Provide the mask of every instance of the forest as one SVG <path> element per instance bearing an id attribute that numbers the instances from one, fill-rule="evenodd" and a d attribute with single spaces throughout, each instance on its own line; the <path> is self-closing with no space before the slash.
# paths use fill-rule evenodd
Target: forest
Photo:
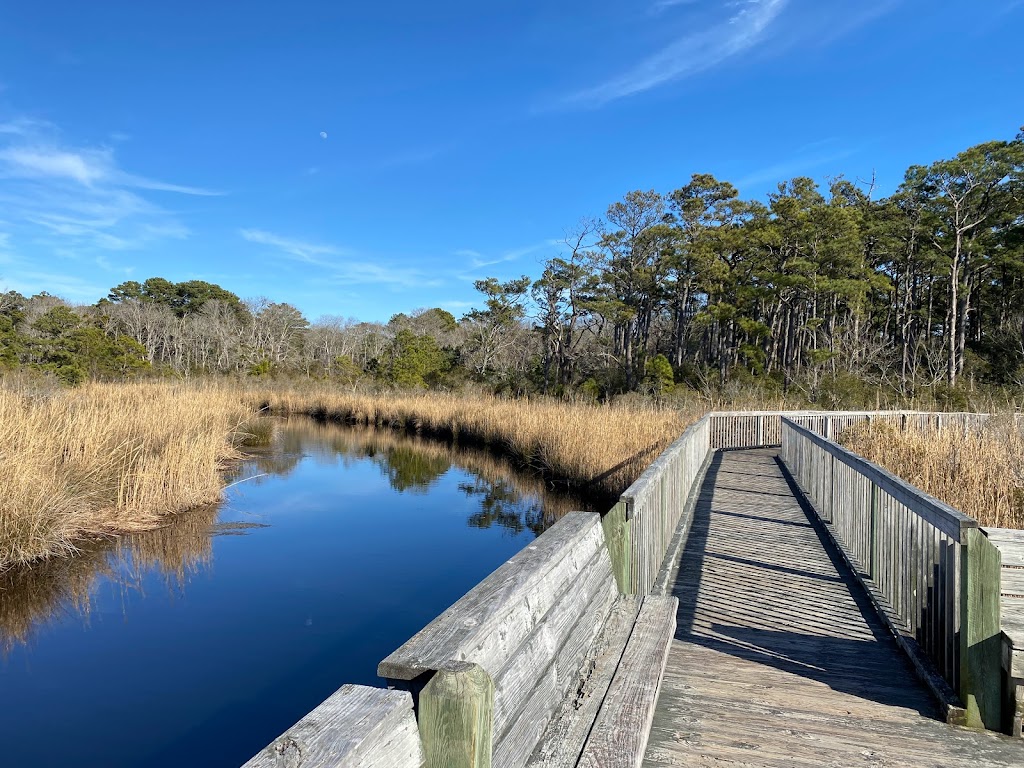
<path id="1" fill-rule="evenodd" d="M 909 167 L 901 185 L 888 197 L 876 196 L 874 180 L 796 178 L 782 182 L 763 200 L 743 200 L 732 184 L 701 173 L 673 191 L 630 191 L 599 218 L 583 220 L 569 230 L 560 249 L 536 277 L 479 280 L 479 306 L 458 319 L 442 308 L 418 309 L 381 323 L 329 316 L 311 320 L 289 303 L 260 298 L 244 300 L 226 288 L 199 280 L 175 283 L 160 277 L 121 283 L 93 306 L 75 306 L 47 293 L 26 297 L 12 291 L 0 296 L 0 367 L 42 372 L 71 385 L 90 379 L 217 374 L 251 377 L 290 377 L 453 391 L 472 381 L 495 392 L 607 398 L 634 390 L 662 396 L 674 391 L 726 392 L 745 389 L 798 397 L 827 407 L 928 397 L 943 405 L 963 405 L 971 391 L 1024 385 L 1024 130 L 1011 140 L 991 140 L 929 165 Z"/>

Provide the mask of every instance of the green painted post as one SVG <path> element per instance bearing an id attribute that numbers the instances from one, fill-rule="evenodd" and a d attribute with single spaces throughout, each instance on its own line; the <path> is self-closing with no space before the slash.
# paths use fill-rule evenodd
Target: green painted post
<path id="1" fill-rule="evenodd" d="M 452 662 L 447 668 L 437 671 L 420 693 L 418 725 L 425 756 L 425 768 L 490 768 L 492 755 L 494 683 L 488 673 L 477 664 L 466 662 Z"/>
<path id="2" fill-rule="evenodd" d="M 1000 581 L 1001 553 L 978 528 L 966 530 L 965 540 L 961 548 L 961 595 L 960 662 L 960 697 L 966 708 L 966 724 L 971 727 L 998 730 L 1002 725 L 1002 683 L 1000 605 Z"/>
<path id="3" fill-rule="evenodd" d="M 635 593 L 635 588 L 632 583 L 631 572 L 630 524 L 626 517 L 626 505 L 622 502 L 617 502 L 602 518 L 602 524 L 617 586 L 621 595 L 631 595 Z"/>

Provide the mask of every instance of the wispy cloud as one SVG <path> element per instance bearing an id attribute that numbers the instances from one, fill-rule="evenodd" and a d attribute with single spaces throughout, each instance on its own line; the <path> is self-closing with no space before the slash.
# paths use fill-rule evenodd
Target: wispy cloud
<path id="1" fill-rule="evenodd" d="M 798 149 L 792 157 L 749 172 L 734 182 L 735 186 L 741 190 L 767 183 L 787 181 L 795 176 L 838 161 L 854 155 L 860 150 L 856 147 L 838 147 L 835 139 L 827 139 L 811 143 Z"/>
<path id="2" fill-rule="evenodd" d="M 328 245 L 312 243 L 282 236 L 260 229 L 243 229 L 238 232 L 245 240 L 255 243 L 270 246 L 283 252 L 289 256 L 305 262 L 319 264 L 328 264 L 319 258 L 323 256 L 339 255 L 345 252 L 341 249 Z"/>
<path id="3" fill-rule="evenodd" d="M 21 116 L 5 121 L 0 121 L 0 134 L 14 135 L 19 136 L 26 136 L 44 130 L 52 130 L 53 126 L 49 122 Z"/>
<path id="4" fill-rule="evenodd" d="M 649 6 L 649 12 L 655 15 L 660 14 L 673 8 L 686 5 L 692 5 L 700 1 L 698 0 L 657 0 Z"/>
<path id="5" fill-rule="evenodd" d="M 204 196 L 216 196 L 223 193 L 204 189 L 164 182 L 125 172 L 116 166 L 112 149 L 107 148 L 70 150 L 57 147 L 36 145 L 32 146 L 10 146 L 0 150 L 0 177 L 9 178 L 71 180 L 89 188 L 95 188 L 99 183 L 119 188 L 132 188 Z"/>
<path id="6" fill-rule="evenodd" d="M 20 270 L 15 274 L 8 274 L 8 269 L 3 269 L 0 273 L 0 290 L 5 291 L 12 290 L 29 296 L 41 290 L 40 286 L 44 287 L 47 292 L 73 302 L 93 303 L 98 296 L 104 295 L 108 289 L 80 278 L 63 273 L 26 269 Z"/>
<path id="7" fill-rule="evenodd" d="M 175 214 L 155 202 L 154 192 L 191 196 L 207 196 L 220 194 L 211 190 L 159 180 L 123 169 L 111 147 L 77 146 L 66 141 L 55 125 L 23 115 L 0 123 L 0 206 L 10 220 L 10 229 L 22 246 L 31 245 L 33 252 L 56 253 L 60 250 L 94 262 L 97 255 L 115 251 L 141 250 L 159 241 L 188 237 L 188 229 Z"/>
<path id="8" fill-rule="evenodd" d="M 441 286 L 444 282 L 418 269 L 402 267 L 360 257 L 351 249 L 280 235 L 261 229 L 241 229 L 238 234 L 249 242 L 269 247 L 278 255 L 320 269 L 315 278 L 317 282 L 340 286 L 351 285 L 380 285 L 396 290 Z"/>
<path id="9" fill-rule="evenodd" d="M 548 239 L 543 241 L 506 251 L 498 255 L 488 257 L 478 251 L 470 249 L 462 249 L 455 251 L 455 255 L 468 259 L 470 269 L 478 269 L 499 264 L 518 260 L 524 256 L 537 252 L 550 247 L 560 245 L 559 241 L 552 239 Z"/>
<path id="10" fill-rule="evenodd" d="M 770 28 L 788 4 L 789 0 L 746 0 L 726 4 L 732 11 L 731 15 L 706 29 L 679 38 L 623 73 L 595 86 L 577 92 L 565 100 L 567 105 L 598 106 L 661 86 L 709 69 L 752 48 L 767 39 Z"/>

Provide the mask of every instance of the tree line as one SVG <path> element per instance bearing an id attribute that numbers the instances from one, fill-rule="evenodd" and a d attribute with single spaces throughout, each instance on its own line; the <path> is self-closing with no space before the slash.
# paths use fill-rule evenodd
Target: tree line
<path id="1" fill-rule="evenodd" d="M 161 278 L 120 284 L 95 306 L 73 308 L 46 294 L 28 298 L 10 292 L 0 299 L 0 364 L 39 368 L 68 381 L 151 370 L 190 374 L 298 375 L 352 382 L 365 379 L 406 387 L 457 387 L 470 380 L 504 391 L 602 396 L 637 390 L 663 392 L 679 385 L 707 390 L 742 382 L 777 391 L 795 390 L 818 402 L 869 389 L 911 398 L 924 390 L 949 394 L 974 385 L 1024 385 L 1024 131 L 1011 140 L 988 141 L 927 166 L 912 166 L 893 195 L 875 197 L 874 183 L 832 178 L 823 186 L 804 176 L 781 182 L 765 201 L 742 199 L 733 184 L 699 173 L 673 192 L 632 191 L 609 207 L 603 218 L 585 219 L 567 235 L 558 256 L 547 261 L 539 278 L 479 280 L 480 306 L 458 319 L 440 307 L 396 315 L 386 324 L 327 317 L 311 322 L 290 304 L 242 299 L 221 287 L 200 281 L 173 283 Z"/>

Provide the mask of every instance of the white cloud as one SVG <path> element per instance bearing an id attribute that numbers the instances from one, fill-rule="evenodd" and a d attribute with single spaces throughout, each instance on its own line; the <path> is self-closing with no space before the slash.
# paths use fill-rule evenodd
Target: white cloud
<path id="1" fill-rule="evenodd" d="M 247 241 L 276 248 L 295 258 L 312 263 L 320 263 L 316 257 L 327 255 L 339 255 L 344 251 L 329 245 L 316 244 L 290 238 L 283 237 L 261 229 L 243 229 L 238 232 Z"/>
<path id="2" fill-rule="evenodd" d="M 548 239 L 540 242 L 506 251 L 500 255 L 488 257 L 473 249 L 462 249 L 455 251 L 455 255 L 469 259 L 469 265 L 472 270 L 518 260 L 522 257 L 559 244 L 558 240 Z"/>
<path id="3" fill-rule="evenodd" d="M 52 130 L 53 126 L 48 122 L 25 117 L 19 117 L 6 121 L 0 122 L 0 134 L 23 136 L 31 135 L 44 130 Z"/>
<path id="4" fill-rule="evenodd" d="M 22 147 L 11 147 L 0 151 L 0 174 L 8 178 L 62 178 L 74 180 L 88 187 L 107 176 L 107 171 L 105 166 L 109 165 L 109 152 L 86 151 L 78 153 L 68 152 L 59 150 Z"/>
<path id="5" fill-rule="evenodd" d="M 107 289 L 69 274 L 30 270 L 20 270 L 16 276 L 0 273 L 0 291 L 14 290 L 24 295 L 31 295 L 41 290 L 40 286 L 44 286 L 47 292 L 73 302 L 94 303 L 97 296 L 105 295 Z"/>
<path id="6" fill-rule="evenodd" d="M 575 93 L 566 100 L 568 104 L 598 106 L 666 84 L 711 68 L 752 48 L 766 39 L 768 30 L 786 7 L 790 0 L 747 0 L 741 4 L 731 3 L 730 7 L 739 7 L 727 19 L 699 32 L 688 34 L 676 40 L 625 72 L 598 85 Z"/>
<path id="7" fill-rule="evenodd" d="M 49 123 L 27 117 L 20 117 L 0 123 L 0 206 L 10 220 L 9 230 L 17 235 L 19 242 L 32 245 L 35 252 L 56 253 L 63 249 L 94 261 L 96 252 L 141 250 L 161 240 L 187 238 L 188 229 L 177 216 L 152 200 L 151 192 L 206 196 L 219 194 L 210 190 L 153 179 L 122 168 L 110 147 L 75 146 L 62 138 L 57 128 Z"/>
<path id="8" fill-rule="evenodd" d="M 687 5 L 691 5 L 700 1 L 698 0 L 657 0 L 648 8 L 652 14 L 659 14 L 676 7 Z"/>
<path id="9" fill-rule="evenodd" d="M 834 148 L 828 149 L 829 140 L 807 145 L 798 150 L 795 156 L 787 160 L 754 170 L 733 182 L 736 187 L 741 190 L 768 182 L 782 182 L 813 169 L 821 167 L 856 154 L 857 148 Z"/>
<path id="10" fill-rule="evenodd" d="M 444 282 L 417 269 L 401 267 L 363 258 L 358 258 L 352 250 L 280 235 L 261 229 L 243 229 L 238 232 L 242 238 L 250 242 L 270 247 L 288 259 L 320 268 L 320 272 L 316 279 L 321 284 L 325 282 L 334 285 L 380 285 L 397 290 L 440 286 Z"/>
<path id="11" fill-rule="evenodd" d="M 104 182 L 112 186 L 171 192 L 188 195 L 215 196 L 223 193 L 198 188 L 168 183 L 124 172 L 118 168 L 114 160 L 113 152 L 110 148 L 69 150 L 51 146 L 11 146 L 0 150 L 0 177 L 11 178 L 73 180 L 87 187 L 94 187 L 97 183 Z"/>

